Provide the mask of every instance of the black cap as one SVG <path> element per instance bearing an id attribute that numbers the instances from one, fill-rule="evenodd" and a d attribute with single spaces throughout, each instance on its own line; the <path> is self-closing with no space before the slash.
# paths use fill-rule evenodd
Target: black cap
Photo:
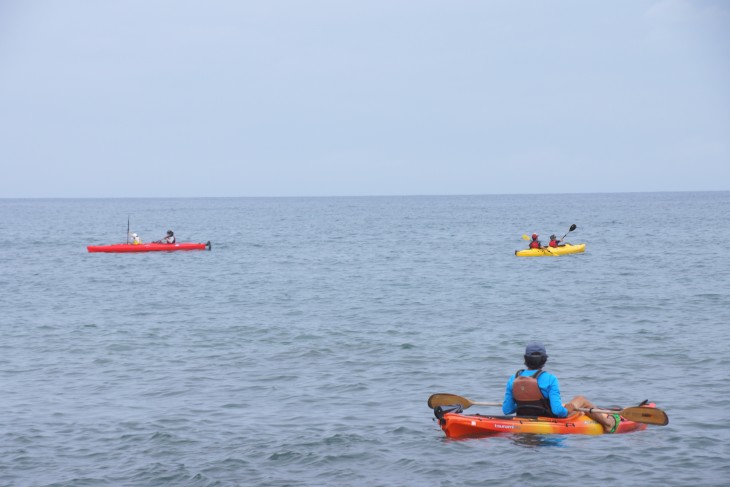
<path id="1" fill-rule="evenodd" d="M 546 356 L 547 354 L 546 350 L 543 344 L 538 342 L 535 342 L 528 344 L 525 350 L 525 355 L 542 355 Z"/>

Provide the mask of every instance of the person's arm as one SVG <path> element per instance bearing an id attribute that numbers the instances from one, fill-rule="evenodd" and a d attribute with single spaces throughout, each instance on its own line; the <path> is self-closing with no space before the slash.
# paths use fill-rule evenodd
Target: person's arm
<path id="1" fill-rule="evenodd" d="M 514 376 L 511 376 L 507 382 L 505 394 L 502 407 L 503 414 L 507 415 L 515 412 L 517 406 L 513 396 L 512 389 L 513 384 L 514 380 Z"/>
<path id="2" fill-rule="evenodd" d="M 549 382 L 547 384 L 547 394 L 550 404 L 550 408 L 554 415 L 558 417 L 566 417 L 569 413 L 562 403 L 558 379 L 553 374 L 548 377 Z M 544 378 L 544 375 L 539 378 Z"/>

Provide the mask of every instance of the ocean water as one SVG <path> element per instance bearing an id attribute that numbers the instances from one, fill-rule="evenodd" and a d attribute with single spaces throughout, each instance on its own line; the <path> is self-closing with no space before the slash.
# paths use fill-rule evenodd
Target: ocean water
<path id="1" fill-rule="evenodd" d="M 730 474 L 730 430 L 727 419 L 730 394 L 730 261 L 725 244 L 730 241 L 730 192 L 434 197 L 0 200 L 0 486 L 282 486 L 659 485 L 726 485 Z M 602 406 L 629 406 L 648 398 L 669 413 L 670 424 L 627 435 L 502 437 L 455 441 L 446 439 L 425 402 L 432 392 L 450 392 L 478 401 L 501 401 L 507 377 L 520 367 L 524 345 L 533 339 L 545 342 L 550 357 L 545 368 L 559 376 L 564 400 L 581 393 Z M 88 254 L 85 245 L 120 242 L 125 238 L 128 215 L 133 230 L 150 242 L 172 228 L 180 241 L 212 241 L 212 251 L 138 254 Z M 563 235 L 574 222 L 578 227 L 566 240 L 587 245 L 586 254 L 536 259 L 516 258 L 513 250 L 525 247 L 521 234 Z M 474 412 L 498 412 L 474 406 Z"/>

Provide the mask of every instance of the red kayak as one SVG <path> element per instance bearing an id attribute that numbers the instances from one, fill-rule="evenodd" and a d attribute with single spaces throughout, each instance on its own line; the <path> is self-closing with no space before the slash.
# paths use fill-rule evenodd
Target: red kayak
<path id="1" fill-rule="evenodd" d="M 112 253 L 127 253 L 144 252 L 167 251 L 211 250 L 211 244 L 209 240 L 207 243 L 186 243 L 164 244 L 160 243 L 130 244 L 118 244 L 94 246 L 87 246 L 88 252 L 93 253 L 101 252 Z"/>

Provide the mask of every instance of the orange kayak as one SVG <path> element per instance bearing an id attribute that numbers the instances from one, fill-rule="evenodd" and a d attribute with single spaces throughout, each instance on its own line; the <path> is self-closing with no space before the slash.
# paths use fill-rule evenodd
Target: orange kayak
<path id="1" fill-rule="evenodd" d="M 575 412 L 565 418 L 530 417 L 467 415 L 461 414 L 461 407 L 446 406 L 437 408 L 434 412 L 442 429 L 448 438 L 458 438 L 481 437 L 502 434 L 572 434 L 595 435 L 605 434 L 602 426 L 582 412 Z M 647 425 L 627 420 L 622 418 L 615 433 L 625 433 L 647 429 Z M 643 407 L 654 407 L 653 402 Z"/>

